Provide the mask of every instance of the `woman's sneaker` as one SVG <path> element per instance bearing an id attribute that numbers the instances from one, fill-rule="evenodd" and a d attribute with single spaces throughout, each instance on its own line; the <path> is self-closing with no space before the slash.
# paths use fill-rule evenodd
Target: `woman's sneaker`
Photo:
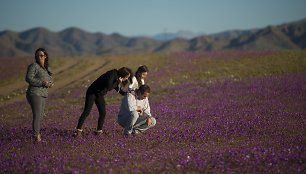
<path id="1" fill-rule="evenodd" d="M 99 136 L 103 134 L 103 130 L 97 130 L 93 133 L 98 136 Z"/>
<path id="2" fill-rule="evenodd" d="M 76 130 L 73 135 L 75 137 L 81 137 L 83 133 L 83 130 L 81 129 L 76 129 Z"/>
<path id="3" fill-rule="evenodd" d="M 140 134 L 142 132 L 138 131 L 140 130 L 134 129 L 132 133 L 134 135 Z"/>
<path id="4" fill-rule="evenodd" d="M 34 141 L 37 142 L 41 142 L 42 141 L 41 134 L 37 134 L 39 135 L 34 135 Z"/>

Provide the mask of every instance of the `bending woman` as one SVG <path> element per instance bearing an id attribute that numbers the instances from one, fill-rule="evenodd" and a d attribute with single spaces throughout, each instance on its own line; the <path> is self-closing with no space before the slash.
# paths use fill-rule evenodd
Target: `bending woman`
<path id="1" fill-rule="evenodd" d="M 121 86 L 124 81 L 128 80 L 132 71 L 129 68 L 125 67 L 121 67 L 123 68 L 110 70 L 103 74 L 90 85 L 87 90 L 84 109 L 79 119 L 76 130 L 74 136 L 81 136 L 83 131 L 82 128 L 84 122 L 87 117 L 90 113 L 94 102 L 98 108 L 99 116 L 97 129 L 95 132 L 96 135 L 100 135 L 102 133 L 102 129 L 104 122 L 106 113 L 104 96 L 106 95 L 108 91 L 110 91 L 114 89 L 119 93 L 124 96 L 125 92 L 121 90 Z"/>

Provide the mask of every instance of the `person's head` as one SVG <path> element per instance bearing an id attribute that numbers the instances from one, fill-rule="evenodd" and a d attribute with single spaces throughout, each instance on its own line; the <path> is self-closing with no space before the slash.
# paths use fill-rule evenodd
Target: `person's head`
<path id="1" fill-rule="evenodd" d="M 35 52 L 35 57 L 36 63 L 40 64 L 41 66 L 45 66 L 46 63 L 48 63 L 48 54 L 44 48 L 38 48 Z"/>
<path id="2" fill-rule="evenodd" d="M 146 99 L 144 98 L 149 97 L 150 91 L 150 87 L 148 85 L 144 84 L 145 85 L 142 85 L 138 88 L 137 93 L 138 98 L 141 99 Z"/>
<path id="3" fill-rule="evenodd" d="M 126 86 L 132 82 L 133 73 L 131 69 L 129 68 L 126 69 L 129 71 L 130 75 L 128 79 L 129 80 L 122 81 L 122 85 L 125 86 Z"/>
<path id="4" fill-rule="evenodd" d="M 138 67 L 137 72 L 136 70 L 135 76 L 139 84 L 143 84 L 141 82 L 141 79 L 145 79 L 146 78 L 149 71 L 148 67 L 145 65 L 141 65 L 143 66 Z"/>
<path id="5" fill-rule="evenodd" d="M 132 71 L 130 70 L 132 69 L 125 67 L 121 67 L 123 68 L 118 69 L 118 72 L 119 80 L 123 82 L 124 81 L 128 80 L 130 76 Z"/>
<path id="6" fill-rule="evenodd" d="M 49 70 L 48 65 L 49 67 L 49 63 L 48 61 L 49 59 L 47 51 L 43 48 L 38 48 L 35 52 L 35 59 L 36 63 L 37 63 L 41 66 L 43 67 L 48 71 L 49 75 L 53 75 L 52 74 Z"/>

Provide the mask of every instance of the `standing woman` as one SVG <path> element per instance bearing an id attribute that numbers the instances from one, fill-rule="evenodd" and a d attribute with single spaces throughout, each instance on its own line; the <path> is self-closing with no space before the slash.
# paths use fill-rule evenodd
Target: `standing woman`
<path id="1" fill-rule="evenodd" d="M 121 67 L 123 68 L 110 70 L 103 74 L 91 84 L 88 88 L 86 93 L 85 104 L 84 109 L 79 119 L 77 126 L 76 131 L 74 135 L 75 136 L 77 137 L 82 135 L 83 129 L 82 131 L 82 126 L 85 120 L 90 113 L 93 105 L 95 103 L 98 109 L 99 114 L 97 130 L 95 132 L 96 136 L 102 134 L 102 128 L 104 123 L 106 112 L 104 96 L 106 95 L 108 91 L 110 91 L 114 89 L 119 93 L 124 96 L 125 92 L 121 90 L 122 82 L 128 80 L 132 71 L 129 68 L 125 67 Z"/>
<path id="2" fill-rule="evenodd" d="M 143 65 L 139 67 L 138 68 L 135 74 L 136 75 L 132 78 L 132 82 L 129 86 L 129 90 L 131 91 L 134 91 L 140 87 L 140 86 L 145 84 L 145 81 L 144 81 L 147 76 L 147 75 L 149 71 L 148 67 L 145 65 Z"/>
<path id="3" fill-rule="evenodd" d="M 32 127 L 33 131 L 33 135 L 35 139 L 35 141 L 40 142 L 41 140 L 40 127 L 42 118 L 44 114 L 45 104 L 46 100 L 48 96 L 48 88 L 52 87 L 53 84 L 52 79 L 52 74 L 48 65 L 48 54 L 44 48 L 38 48 L 35 53 L 35 62 L 29 65 L 27 71 L 26 77 L 25 79 L 26 81 L 29 85 L 27 90 L 26 95 L 27 100 L 31 107 L 33 116 Z"/>

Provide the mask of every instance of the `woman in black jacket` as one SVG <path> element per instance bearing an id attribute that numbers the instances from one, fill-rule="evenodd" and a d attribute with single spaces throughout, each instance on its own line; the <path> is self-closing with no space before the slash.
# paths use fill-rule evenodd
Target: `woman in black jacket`
<path id="1" fill-rule="evenodd" d="M 108 91 L 110 91 L 114 89 L 119 93 L 123 95 L 126 93 L 120 89 L 123 81 L 124 83 L 130 76 L 132 72 L 130 68 L 125 67 L 121 67 L 123 68 L 110 70 L 103 74 L 90 85 L 87 90 L 86 95 L 84 110 L 79 119 L 75 134 L 73 135 L 77 136 L 81 136 L 83 131 L 82 126 L 85 120 L 90 113 L 94 102 L 95 102 L 99 112 L 99 116 L 97 129 L 95 133 L 97 135 L 101 134 L 102 133 L 102 129 L 104 122 L 106 113 L 104 96 L 106 95 Z"/>

